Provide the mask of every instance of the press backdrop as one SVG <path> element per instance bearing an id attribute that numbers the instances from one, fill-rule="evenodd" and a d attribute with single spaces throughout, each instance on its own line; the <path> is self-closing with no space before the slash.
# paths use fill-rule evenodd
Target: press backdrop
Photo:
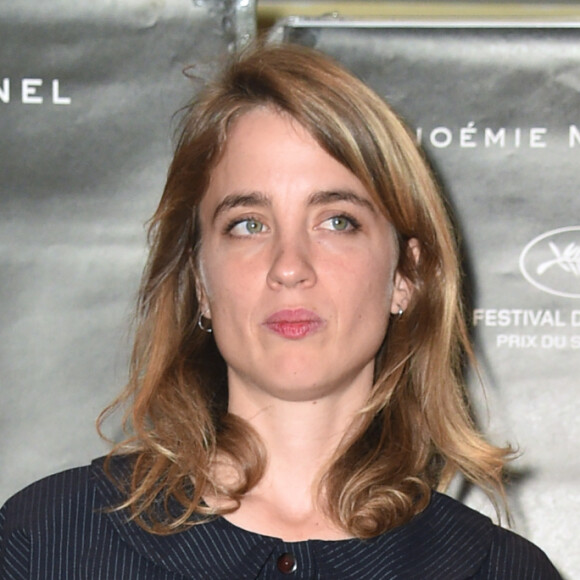
<path id="1" fill-rule="evenodd" d="M 193 74 L 204 79 L 227 52 L 254 33 L 253 2 L 170 0 L 156 1 L 0 0 L 0 502 L 24 485 L 48 473 L 85 462 L 106 450 L 93 431 L 94 418 L 124 383 L 131 308 L 145 256 L 145 222 L 160 195 L 170 155 L 173 112 L 186 103 L 196 85 L 182 74 L 184 66 L 195 63 Z M 578 378 L 580 374 L 580 200 L 577 182 L 580 145 L 580 37 L 576 26 L 456 25 L 361 23 L 293 19 L 277 26 L 274 36 L 318 47 L 336 56 L 395 105 L 423 144 L 454 207 L 464 242 L 474 330 L 487 393 L 485 402 L 474 379 L 471 383 L 481 423 L 497 442 L 511 441 L 523 451 L 509 496 L 517 530 L 544 548 L 569 580 L 580 576 L 580 445 Z M 488 509 L 480 495 L 467 492 L 463 497 L 480 508 Z"/>
<path id="2" fill-rule="evenodd" d="M 336 57 L 391 102 L 408 123 L 430 159 L 449 198 L 463 241 L 473 334 L 479 354 L 486 397 L 475 377 L 470 384 L 481 424 L 497 443 L 511 442 L 522 451 L 508 492 L 516 530 L 540 544 L 569 579 L 580 578 L 580 432 L 580 191 L 580 28 L 573 24 L 530 25 L 507 23 L 411 23 L 349 22 L 338 19 L 310 20 L 295 18 L 278 25 L 272 36 L 318 48 Z M 453 491 L 477 507 L 486 510 L 482 496 L 456 487 Z"/>
<path id="3" fill-rule="evenodd" d="M 125 381 L 132 304 L 145 258 L 145 222 L 152 213 L 160 196 L 172 148 L 173 113 L 188 102 L 199 83 L 182 74 L 186 65 L 195 64 L 189 74 L 203 80 L 229 51 L 255 33 L 254 3 L 249 1 L 135 0 L 120 2 L 105 0 L 0 0 L 0 501 L 33 480 L 66 467 L 83 464 L 106 449 L 95 434 L 95 417 L 120 389 Z"/>

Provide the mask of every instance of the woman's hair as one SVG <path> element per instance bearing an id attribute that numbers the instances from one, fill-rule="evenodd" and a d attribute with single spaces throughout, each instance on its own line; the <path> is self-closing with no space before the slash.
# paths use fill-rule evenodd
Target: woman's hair
<path id="1" fill-rule="evenodd" d="M 503 494 L 502 469 L 510 450 L 491 446 L 475 431 L 462 383 L 465 362 L 473 359 L 462 306 L 461 278 L 455 237 L 443 202 L 430 171 L 413 138 L 387 104 L 369 88 L 323 54 L 295 45 L 258 46 L 235 57 L 218 79 L 209 84 L 186 110 L 163 196 L 150 224 L 150 254 L 139 296 L 136 333 L 129 382 L 123 394 L 106 410 L 100 420 L 119 405 L 127 407 L 124 422 L 127 438 L 109 454 L 132 453 L 132 475 L 123 505 L 144 528 L 157 533 L 171 533 L 210 516 L 234 511 L 245 493 L 261 479 L 266 460 L 263 444 L 248 423 L 228 413 L 226 366 L 211 335 L 198 328 L 199 304 L 196 295 L 199 204 L 208 186 L 210 175 L 222 155 L 233 121 L 256 106 L 286 113 L 306 128 L 324 150 L 348 169 L 362 182 L 396 231 L 400 250 L 398 269 L 414 286 L 413 297 L 403 316 L 392 320 L 376 358 L 374 387 L 367 405 L 361 410 L 354 434 L 343 441 L 320 485 L 320 497 L 331 520 L 354 536 L 367 539 L 405 522 L 428 505 L 431 490 L 445 488 L 457 471 L 493 496 Z M 213 472 L 216 457 L 228 457 L 240 476 L 229 488 L 214 479 Z M 212 511 L 203 501 L 204 494 L 223 498 L 228 507 Z M 419 241 L 419 258 L 408 247 L 411 237 Z"/>

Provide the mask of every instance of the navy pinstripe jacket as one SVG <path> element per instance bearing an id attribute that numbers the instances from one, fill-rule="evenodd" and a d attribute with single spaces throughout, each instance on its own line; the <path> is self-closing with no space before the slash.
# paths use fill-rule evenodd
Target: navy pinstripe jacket
<path id="1" fill-rule="evenodd" d="M 101 460 L 96 460 L 92 465 L 67 471 L 44 479 L 26 488 L 7 502 L 0 512 L 0 579 L 5 580 L 172 580 L 185 579 L 236 580 L 252 579 L 387 580 L 441 580 L 478 579 L 533 580 L 561 578 L 543 552 L 520 536 L 496 526 L 486 517 L 443 495 L 435 493 L 428 507 L 409 523 L 370 540 L 306 541 L 289 543 L 243 530 L 220 518 L 178 534 L 163 537 L 150 534 L 127 520 L 122 512 L 106 512 L 102 509 L 117 504 L 121 499 L 117 490 L 104 475 Z"/>

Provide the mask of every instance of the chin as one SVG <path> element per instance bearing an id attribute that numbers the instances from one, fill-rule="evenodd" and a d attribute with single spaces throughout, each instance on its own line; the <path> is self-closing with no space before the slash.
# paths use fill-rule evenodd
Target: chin
<path id="1" fill-rule="evenodd" d="M 283 384 L 272 385 L 269 390 L 272 396 L 282 401 L 291 402 L 313 402 L 322 398 L 329 394 L 328 390 L 326 387 L 319 384 L 310 385 L 285 383 Z"/>
<path id="2" fill-rule="evenodd" d="M 293 371 L 288 372 L 287 367 L 285 372 L 278 370 L 268 383 L 263 382 L 264 388 L 268 390 L 270 394 L 281 400 L 296 402 L 305 402 L 317 400 L 348 390 L 349 386 L 353 384 L 352 377 L 348 376 L 338 377 L 332 377 L 328 369 L 317 374 L 306 372 L 310 367 L 302 365 Z"/>

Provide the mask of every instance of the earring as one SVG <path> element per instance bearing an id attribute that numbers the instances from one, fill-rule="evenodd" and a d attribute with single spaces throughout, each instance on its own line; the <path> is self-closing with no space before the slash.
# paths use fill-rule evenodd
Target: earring
<path id="1" fill-rule="evenodd" d="M 206 327 L 203 324 L 203 315 L 200 313 L 197 323 L 198 327 L 203 331 L 207 333 L 212 333 L 213 331 L 212 326 Z M 211 319 L 207 319 L 210 320 L 210 325 L 211 323 Z"/>

